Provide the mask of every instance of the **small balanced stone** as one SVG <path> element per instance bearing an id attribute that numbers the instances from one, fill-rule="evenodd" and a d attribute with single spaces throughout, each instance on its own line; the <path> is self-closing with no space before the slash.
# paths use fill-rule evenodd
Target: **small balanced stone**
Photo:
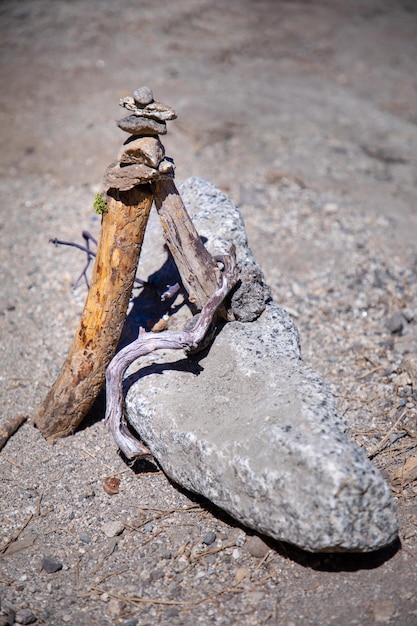
<path id="1" fill-rule="evenodd" d="M 164 121 L 160 121 L 147 117 L 147 118 L 134 115 L 130 115 L 118 121 L 117 124 L 121 130 L 122 130 L 133 135 L 163 135 L 167 133 L 166 122 Z"/>
<path id="2" fill-rule="evenodd" d="M 133 137 L 128 139 L 123 146 L 119 155 L 119 160 L 121 164 L 144 164 L 150 167 L 157 168 L 165 156 L 165 150 L 159 138 L 154 136 L 148 137 Z"/>
<path id="3" fill-rule="evenodd" d="M 143 86 L 133 91 L 133 97 L 135 102 L 138 106 L 143 107 L 153 102 L 154 99 L 152 90 L 148 86 Z"/>

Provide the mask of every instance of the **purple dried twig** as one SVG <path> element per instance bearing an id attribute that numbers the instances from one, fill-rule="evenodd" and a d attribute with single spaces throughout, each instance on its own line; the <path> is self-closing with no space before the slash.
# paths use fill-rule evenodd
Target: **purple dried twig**
<path id="1" fill-rule="evenodd" d="M 87 259 L 85 266 L 73 285 L 74 290 L 78 287 L 80 280 L 84 277 L 86 284 L 88 290 L 89 288 L 89 282 L 87 276 L 87 271 L 91 262 L 96 257 L 96 252 L 90 249 L 90 241 L 97 247 L 97 240 L 87 230 L 82 231 L 82 235 L 86 243 L 84 246 L 75 242 L 68 242 L 55 238 L 51 239 L 48 241 L 56 246 L 63 245 L 74 247 L 86 253 Z M 135 277 L 134 281 L 136 285 L 143 287 L 148 284 L 147 282 Z"/>

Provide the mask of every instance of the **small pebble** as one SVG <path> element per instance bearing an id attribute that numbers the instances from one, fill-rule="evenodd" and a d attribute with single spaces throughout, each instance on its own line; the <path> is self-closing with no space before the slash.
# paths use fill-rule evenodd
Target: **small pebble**
<path id="1" fill-rule="evenodd" d="M 121 534 L 124 530 L 124 524 L 118 521 L 110 521 L 112 522 L 107 522 L 103 524 L 102 529 L 104 533 L 107 537 L 112 538 Z"/>
<path id="2" fill-rule="evenodd" d="M 212 531 L 210 532 L 209 532 L 203 537 L 202 542 L 202 543 L 206 545 L 210 545 L 215 542 L 216 538 L 217 537 L 216 532 Z"/>
<path id="3" fill-rule="evenodd" d="M 210 564 L 214 564 L 216 561 L 217 555 L 215 554 L 210 554 L 204 557 L 204 562 L 210 565 Z"/>
<path id="4" fill-rule="evenodd" d="M 248 601 L 254 604 L 258 604 L 264 597 L 264 593 L 260 591 L 252 591 L 247 594 L 247 597 Z"/>
<path id="5" fill-rule="evenodd" d="M 81 533 L 79 536 L 79 539 L 84 543 L 90 543 L 92 542 L 92 538 L 89 535 Z"/>
<path id="6" fill-rule="evenodd" d="M 237 535 L 236 533 L 235 543 L 236 547 L 243 547 L 243 546 L 245 543 L 247 538 L 245 533 L 242 531 L 238 531 Z"/>
<path id="7" fill-rule="evenodd" d="M 332 214 L 337 213 L 337 212 L 339 209 L 338 205 L 335 203 L 329 202 L 324 205 L 323 208 L 324 213 L 329 214 L 329 215 Z"/>
<path id="8" fill-rule="evenodd" d="M 32 611 L 28 608 L 24 608 L 16 612 L 15 618 L 15 622 L 16 622 L 23 625 L 31 624 L 37 621 L 37 618 Z"/>
<path id="9" fill-rule="evenodd" d="M 146 532 L 152 532 L 154 527 L 152 523 L 148 523 L 143 526 L 143 530 Z"/>
<path id="10" fill-rule="evenodd" d="M 401 313 L 408 323 L 412 322 L 414 320 L 415 316 L 415 311 L 411 309 L 407 308 L 403 308 L 405 309 L 402 309 Z"/>
<path id="11" fill-rule="evenodd" d="M 137 626 L 138 622 L 138 619 L 134 617 L 133 618 L 129 618 L 125 620 L 120 622 L 120 626 Z"/>
<path id="12" fill-rule="evenodd" d="M 135 102 L 138 106 L 143 107 L 153 102 L 154 99 L 152 90 L 148 86 L 143 86 L 133 91 L 133 97 Z"/>
<path id="13" fill-rule="evenodd" d="M 164 577 L 165 575 L 163 570 L 153 570 L 151 573 L 151 580 L 158 580 Z"/>
<path id="14" fill-rule="evenodd" d="M 392 334 L 400 333 L 403 329 L 406 322 L 405 318 L 401 312 L 395 312 L 386 322 L 386 326 Z"/>
<path id="15" fill-rule="evenodd" d="M 47 556 L 42 559 L 41 566 L 43 570 L 50 574 L 55 573 L 63 568 L 63 563 L 56 559 L 57 558 Z"/>
<path id="16" fill-rule="evenodd" d="M 253 556 L 257 558 L 261 558 L 265 557 L 269 550 L 268 546 L 261 538 L 256 535 L 249 537 L 246 543 L 247 548 L 251 556 Z"/>
<path id="17" fill-rule="evenodd" d="M 247 568 L 243 567 L 241 567 L 236 570 L 235 577 L 235 581 L 238 585 L 239 584 L 245 580 L 248 581 L 250 580 L 250 572 Z"/>
<path id="18" fill-rule="evenodd" d="M 121 609 L 119 600 L 115 598 L 113 598 L 109 601 L 107 609 L 108 613 L 114 617 L 118 615 L 119 614 Z"/>

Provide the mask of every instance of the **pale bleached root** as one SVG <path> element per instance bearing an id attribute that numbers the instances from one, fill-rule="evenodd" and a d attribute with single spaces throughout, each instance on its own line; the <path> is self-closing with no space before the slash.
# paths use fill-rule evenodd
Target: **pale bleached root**
<path id="1" fill-rule="evenodd" d="M 196 350 L 203 340 L 213 320 L 217 310 L 237 281 L 239 272 L 236 263 L 235 252 L 232 248 L 230 255 L 222 257 L 223 268 L 221 285 L 214 292 L 202 309 L 194 326 L 190 330 L 172 331 L 165 331 L 161 333 L 146 332 L 141 328 L 137 339 L 117 353 L 109 364 L 106 373 L 106 413 L 105 420 L 108 429 L 119 448 L 127 458 L 131 459 L 136 457 L 147 458 L 152 458 L 152 454 L 129 430 L 124 418 L 123 377 L 128 367 L 136 360 L 152 352 L 163 349 L 183 349 L 186 353 Z"/>

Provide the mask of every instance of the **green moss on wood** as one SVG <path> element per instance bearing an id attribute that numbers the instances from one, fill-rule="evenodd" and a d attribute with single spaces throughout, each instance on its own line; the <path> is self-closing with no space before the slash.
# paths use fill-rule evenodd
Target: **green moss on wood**
<path id="1" fill-rule="evenodd" d="M 101 195 L 101 194 L 97 193 L 93 204 L 96 214 L 102 215 L 108 212 L 108 208 L 106 198 Z"/>

